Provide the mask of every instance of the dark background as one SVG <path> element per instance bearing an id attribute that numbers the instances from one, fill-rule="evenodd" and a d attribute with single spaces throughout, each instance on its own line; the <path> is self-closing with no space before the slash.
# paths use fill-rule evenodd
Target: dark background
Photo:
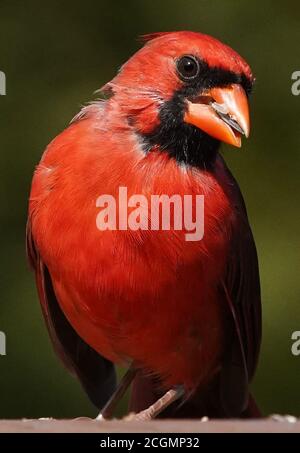
<path id="1" fill-rule="evenodd" d="M 300 309 L 299 240 L 300 98 L 291 94 L 291 73 L 300 69 L 300 1 L 191 0 L 81 1 L 0 1 L 0 69 L 7 75 L 7 96 L 0 96 L 0 200 L 1 204 L 0 329 L 7 334 L 7 356 L 0 358 L 0 418 L 51 416 L 55 417 L 94 416 L 96 412 L 77 383 L 62 367 L 54 355 L 42 319 L 33 279 L 25 259 L 24 240 L 28 194 L 33 170 L 48 142 L 65 127 L 83 103 L 93 98 L 93 92 L 114 76 L 117 69 L 139 47 L 137 36 L 148 32 L 187 29 L 209 33 L 229 44 L 248 60 L 258 80 L 252 100 L 252 134 L 241 150 L 223 146 L 224 155 L 240 184 L 246 201 L 259 253 L 263 302 L 263 340 L 260 364 L 252 388 L 265 414 L 277 412 L 300 414 L 300 358 L 291 354 L 291 333 L 300 329 Z"/>

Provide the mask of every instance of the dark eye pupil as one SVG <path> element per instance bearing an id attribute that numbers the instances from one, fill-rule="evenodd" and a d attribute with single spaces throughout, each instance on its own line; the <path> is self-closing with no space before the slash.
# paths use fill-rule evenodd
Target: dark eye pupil
<path id="1" fill-rule="evenodd" d="M 199 71 L 199 65 L 196 59 L 193 57 L 187 56 L 183 56 L 177 63 L 177 70 L 180 76 L 183 80 L 185 80 L 193 78 L 197 76 Z"/>
<path id="2" fill-rule="evenodd" d="M 184 71 L 188 73 L 192 73 L 194 69 L 194 65 L 195 66 L 193 62 L 188 60 L 184 62 Z"/>

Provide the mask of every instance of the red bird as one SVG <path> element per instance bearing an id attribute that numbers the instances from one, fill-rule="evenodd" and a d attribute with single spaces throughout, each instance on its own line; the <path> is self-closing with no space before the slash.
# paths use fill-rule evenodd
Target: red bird
<path id="1" fill-rule="evenodd" d="M 198 33 L 182 31 L 147 35 L 145 45 L 123 65 L 116 77 L 103 88 L 107 98 L 85 107 L 66 129 L 50 143 L 34 173 L 30 198 L 27 237 L 28 254 L 35 272 L 40 301 L 54 347 L 69 369 L 78 377 L 90 398 L 106 418 L 110 416 L 115 404 L 133 380 L 131 411 L 143 411 L 136 417 L 147 419 L 155 416 L 218 417 L 253 416 L 259 414 L 247 388 L 256 368 L 261 338 L 261 309 L 259 276 L 256 250 L 243 199 L 238 186 L 219 153 L 220 141 L 241 147 L 241 136 L 249 134 L 248 96 L 254 81 L 249 65 L 233 50 L 212 37 Z M 128 195 L 141 194 L 148 200 L 154 195 L 204 195 L 204 237 L 198 241 L 187 241 L 184 229 L 154 230 L 141 228 L 100 230 L 96 226 L 98 196 L 109 194 L 117 199 L 120 186 L 127 188 Z M 129 370 L 117 389 L 114 364 L 128 364 Z"/>

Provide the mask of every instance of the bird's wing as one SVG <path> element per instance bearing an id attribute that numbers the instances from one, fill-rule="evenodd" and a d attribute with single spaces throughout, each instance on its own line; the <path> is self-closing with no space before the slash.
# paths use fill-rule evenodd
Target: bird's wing
<path id="1" fill-rule="evenodd" d="M 100 409 L 103 407 L 114 391 L 116 387 L 116 375 L 114 365 L 100 355 L 79 337 L 66 318 L 60 307 L 54 292 L 50 273 L 46 266 L 43 262 L 35 244 L 31 229 L 31 222 L 28 218 L 26 235 L 27 239 L 27 252 L 30 263 L 35 272 L 39 297 L 43 313 L 46 323 L 55 351 L 72 374 L 77 376 L 93 404 Z"/>
<path id="2" fill-rule="evenodd" d="M 260 414 L 249 392 L 249 382 L 254 375 L 259 353 L 261 337 L 261 306 L 259 273 L 256 249 L 248 219 L 244 201 L 237 183 L 220 157 L 218 179 L 229 196 L 237 215 L 237 222 L 232 237 L 230 254 L 224 277 L 220 285 L 220 298 L 228 304 L 232 326 L 232 336 L 229 340 L 230 346 L 224 359 L 220 374 L 205 393 L 199 391 L 182 404 L 173 406 L 163 412 L 162 417 L 168 417 L 190 418 L 207 416 L 211 418 L 228 417 L 258 417 Z M 157 391 L 157 383 L 151 376 L 138 374 L 135 379 L 131 398 L 131 410 L 142 410 L 162 395 L 161 391 Z"/>
<path id="3" fill-rule="evenodd" d="M 229 354 L 224 360 L 221 377 L 221 397 L 223 406 L 226 413 L 233 414 L 241 413 L 247 406 L 249 393 L 248 385 L 254 374 L 258 360 L 261 338 L 261 305 L 259 272 L 256 248 L 251 229 L 248 220 L 245 204 L 237 182 L 223 163 L 229 182 L 230 199 L 234 205 L 238 220 L 232 235 L 230 254 L 222 288 L 231 313 L 234 328 L 232 342 Z"/>

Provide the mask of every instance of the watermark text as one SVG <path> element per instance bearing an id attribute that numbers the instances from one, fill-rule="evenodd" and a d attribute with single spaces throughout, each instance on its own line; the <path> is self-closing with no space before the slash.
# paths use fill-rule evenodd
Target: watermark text
<path id="1" fill-rule="evenodd" d="M 6 95 L 6 77 L 4 72 L 2 71 L 0 71 L 0 95 Z"/>
<path id="2" fill-rule="evenodd" d="M 293 82 L 292 85 L 291 90 L 293 95 L 295 96 L 299 96 L 300 94 L 300 71 L 294 71 L 292 74 L 291 78 Z"/>
<path id="3" fill-rule="evenodd" d="M 134 194 L 128 197 L 127 187 L 121 186 L 117 197 L 107 194 L 101 195 L 96 202 L 96 207 L 101 208 L 97 216 L 96 221 L 97 228 L 101 231 L 112 230 L 118 230 L 122 231 L 129 230 L 135 231 L 140 230 L 163 231 L 184 231 L 186 241 L 200 241 L 204 235 L 204 195 L 194 194 L 186 194 L 182 195 L 176 194 L 170 195 L 162 194 L 158 195 L 152 194 L 147 197 L 141 194 Z"/>
<path id="4" fill-rule="evenodd" d="M 299 356 L 300 354 L 300 331 L 294 331 L 291 336 L 291 338 L 293 341 L 293 343 L 291 347 L 291 351 L 294 356 Z"/>
<path id="5" fill-rule="evenodd" d="M 6 354 L 6 336 L 4 332 L 0 331 L 0 356 L 5 356 Z"/>

